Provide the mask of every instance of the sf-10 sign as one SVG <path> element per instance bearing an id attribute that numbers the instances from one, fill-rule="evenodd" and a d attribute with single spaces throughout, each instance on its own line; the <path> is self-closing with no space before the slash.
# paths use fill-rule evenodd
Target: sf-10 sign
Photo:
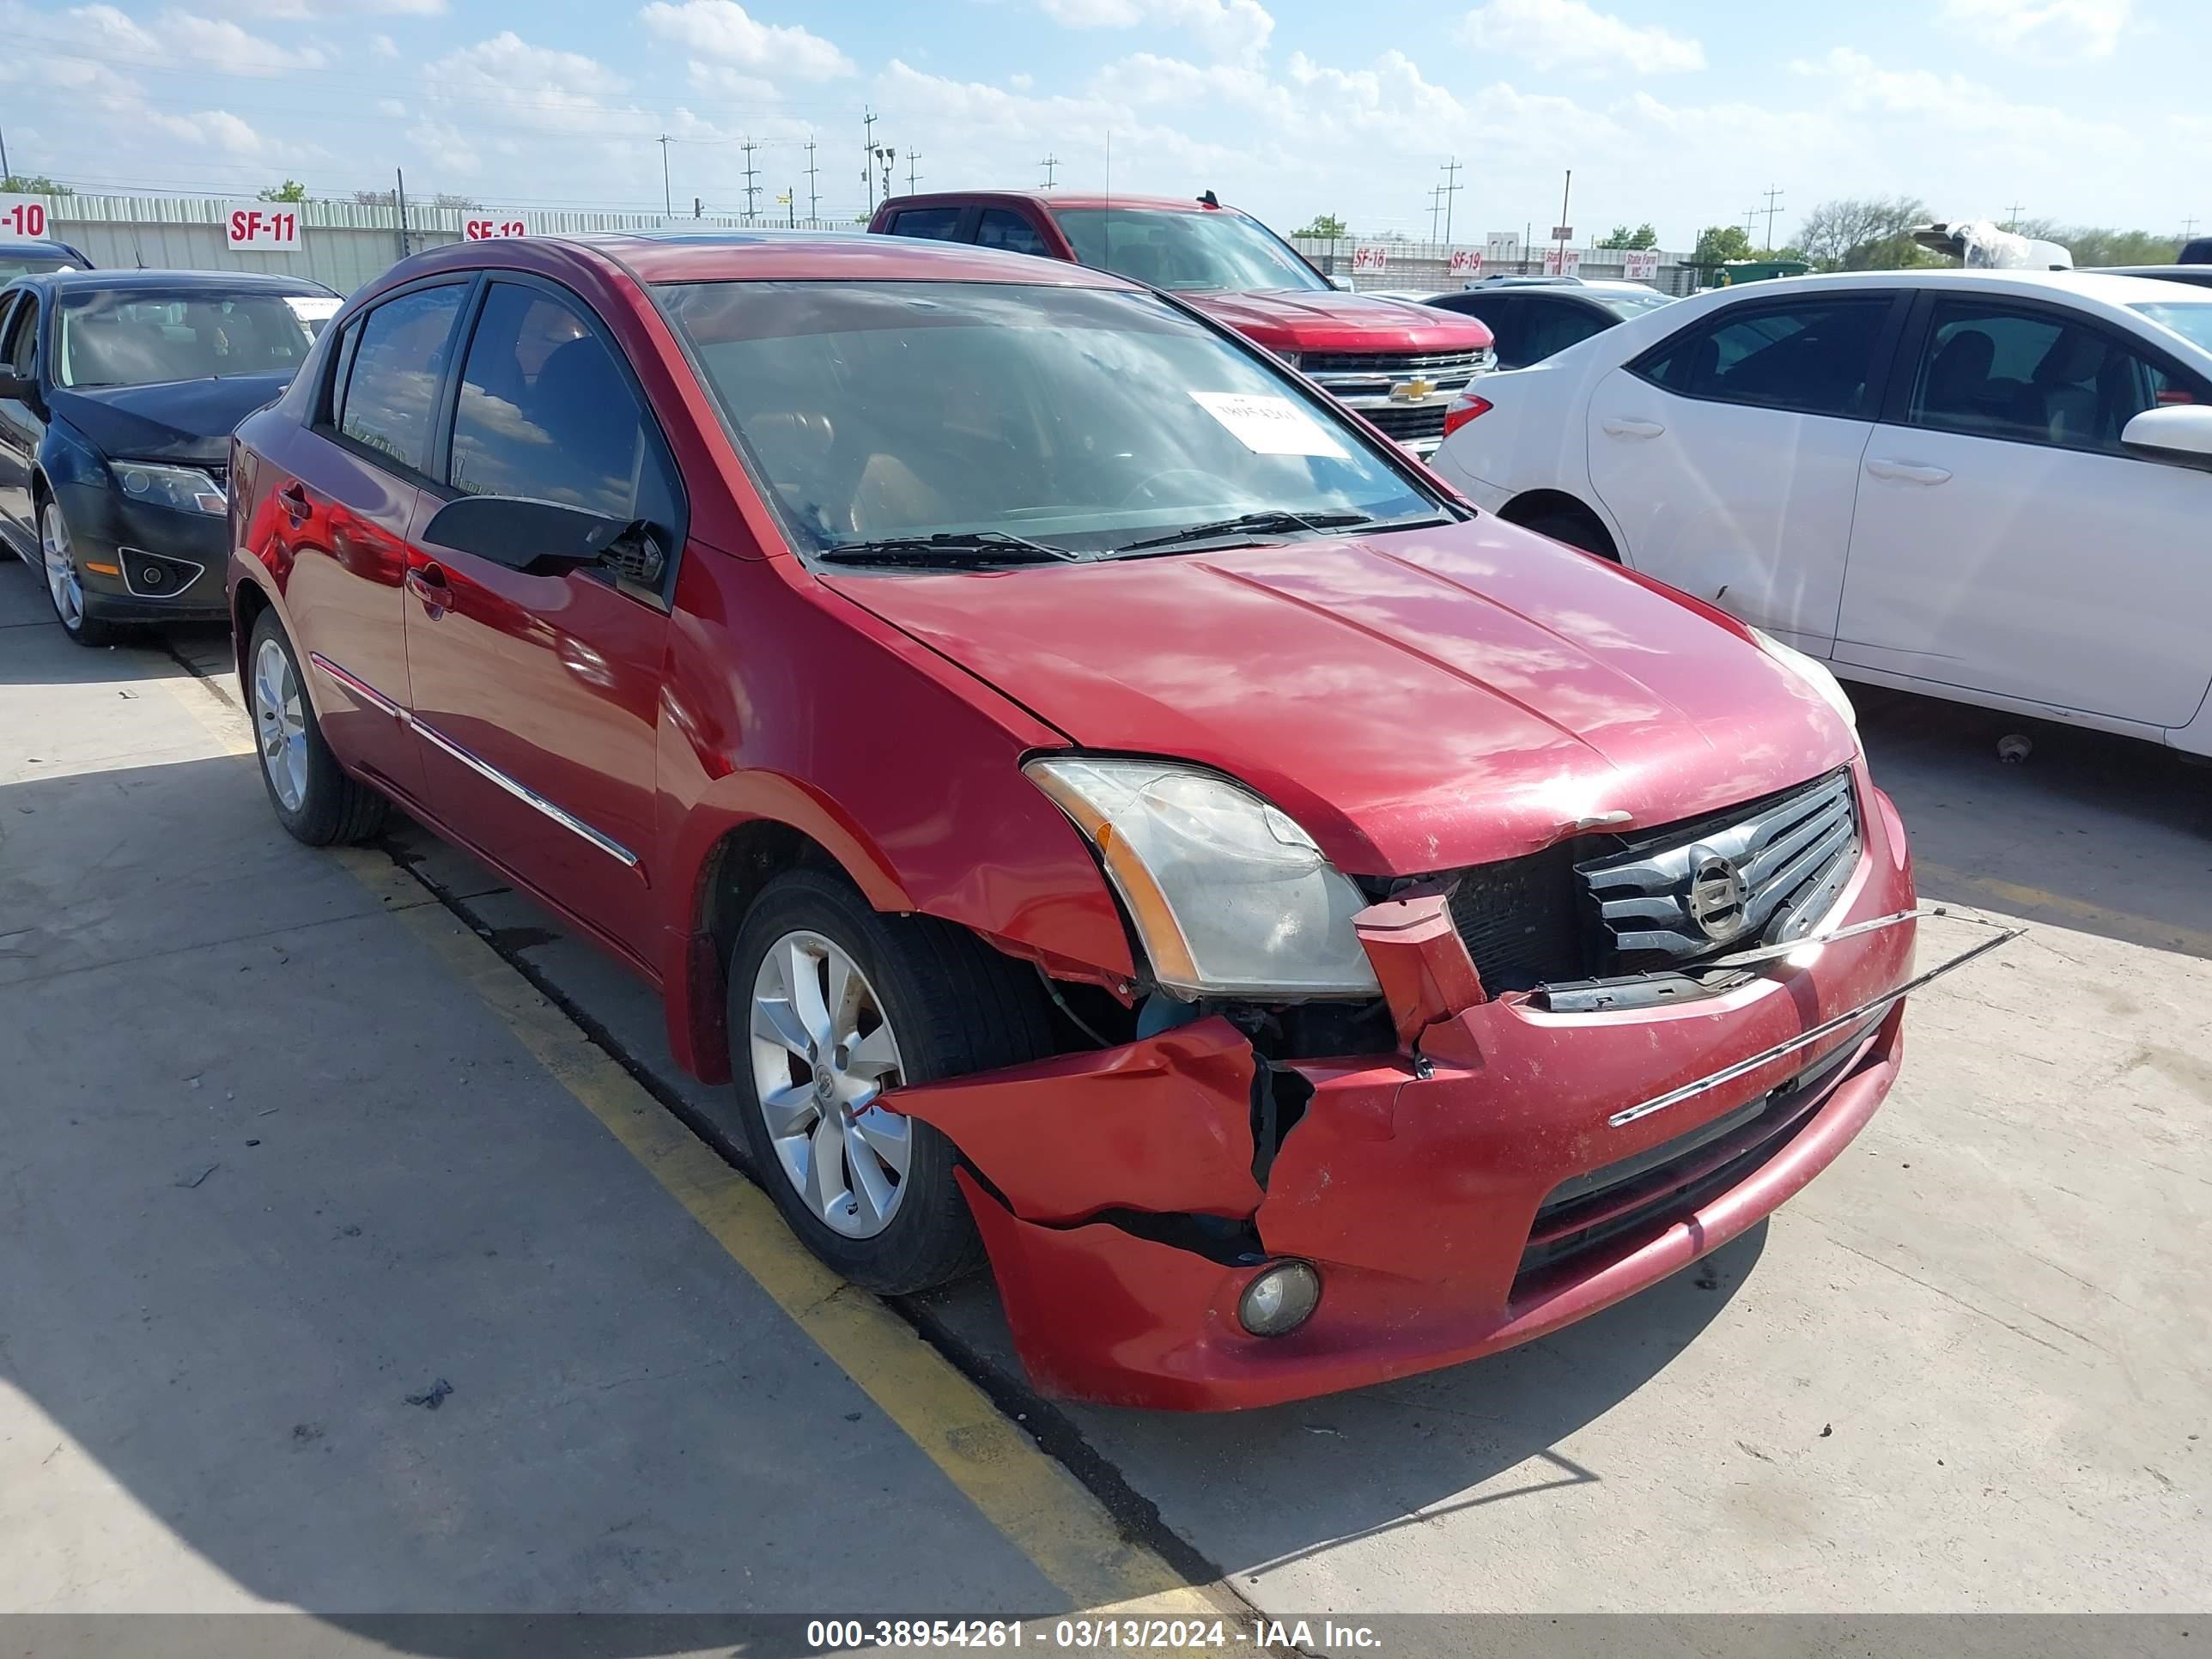
<path id="1" fill-rule="evenodd" d="M 264 206 L 234 208 L 226 222 L 226 245 L 234 251 L 273 252 L 297 252 L 301 246 L 301 230 L 298 215 L 295 209 Z"/>
<path id="2" fill-rule="evenodd" d="M 49 216 L 45 203 L 34 198 L 15 194 L 0 194 L 0 241 L 42 240 L 49 236 Z"/>
<path id="3" fill-rule="evenodd" d="M 520 216 L 502 219 L 485 218 L 468 218 L 464 224 L 464 238 L 467 240 L 480 240 L 526 236 L 531 234 L 526 221 Z"/>

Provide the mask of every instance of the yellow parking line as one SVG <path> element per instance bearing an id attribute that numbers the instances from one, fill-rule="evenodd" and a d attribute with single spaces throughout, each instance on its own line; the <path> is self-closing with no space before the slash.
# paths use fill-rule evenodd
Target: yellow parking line
<path id="1" fill-rule="evenodd" d="M 1232 1599 L 1192 1586 L 1151 1547 L 1126 1537 L 1102 1504 L 878 1298 L 848 1285 L 817 1261 L 793 1236 L 770 1200 L 701 1141 L 483 940 L 461 925 L 388 857 L 361 849 L 341 849 L 338 860 L 460 981 L 469 987 L 553 1078 L 595 1116 L 807 1334 L 1077 1609 L 1141 1605 L 1146 1611 L 1210 1619 L 1236 1611 Z M 253 752 L 247 722 L 202 684 L 164 679 L 161 684 L 230 754 Z"/>
<path id="2" fill-rule="evenodd" d="M 2046 917 L 2155 948 L 2167 948 L 2212 959 L 2212 933 L 1998 878 L 1978 875 L 1916 859 L 1916 883 L 1924 901 L 1964 900 L 2032 919 Z"/>

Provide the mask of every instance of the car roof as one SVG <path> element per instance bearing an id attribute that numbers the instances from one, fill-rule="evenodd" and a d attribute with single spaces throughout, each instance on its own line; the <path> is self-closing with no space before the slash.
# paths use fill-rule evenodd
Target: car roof
<path id="1" fill-rule="evenodd" d="M 946 281 L 1135 289 L 1142 286 L 1089 267 L 968 245 L 850 232 L 762 228 L 714 231 L 649 230 L 596 233 L 448 244 L 406 261 L 378 281 L 378 289 L 431 270 L 554 267 L 575 258 L 619 268 L 645 283 L 742 280 Z"/>
<path id="2" fill-rule="evenodd" d="M 279 294 L 325 295 L 334 290 L 312 279 L 270 273 L 192 270 L 93 269 L 28 274 L 15 280 L 61 293 L 85 290 L 117 291 L 204 288 L 228 292 L 260 291 Z"/>
<path id="3" fill-rule="evenodd" d="M 985 189 L 921 193 L 893 198 L 878 205 L 878 212 L 894 209 L 987 203 L 1026 203 L 1048 210 L 1057 208 L 1093 209 L 1120 208 L 1193 213 L 1240 210 L 1223 203 L 1209 206 L 1191 197 L 1164 197 L 1115 193 L 1054 191 Z"/>
<path id="4" fill-rule="evenodd" d="M 2063 299 L 2088 298 L 2115 306 L 2173 299 L 2172 284 L 2147 277 L 2081 270 L 2049 271 L 1986 269 L 1911 269 L 1830 273 L 1772 279 L 1705 291 L 1737 298 L 1774 297 L 1805 290 L 1916 288 L 1995 290 L 2024 296 Z"/>

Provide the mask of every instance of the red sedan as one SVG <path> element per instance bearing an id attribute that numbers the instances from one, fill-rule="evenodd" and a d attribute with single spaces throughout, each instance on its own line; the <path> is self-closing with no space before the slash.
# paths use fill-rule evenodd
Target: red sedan
<path id="1" fill-rule="evenodd" d="M 271 805 L 311 844 L 371 834 L 389 799 L 488 860 L 658 987 L 680 1062 L 736 1090 L 754 1170 L 806 1243 L 853 1281 L 890 1293 L 933 1286 L 990 1260 L 1024 1359 L 1041 1384 L 1092 1400 L 1205 1409 L 1278 1401 L 1454 1363 L 1555 1329 L 1672 1272 L 1751 1226 L 1838 1156 L 1895 1077 L 1913 893 L 1902 825 L 1868 775 L 1847 702 L 1823 667 L 1678 593 L 1474 510 L 1377 434 L 1213 320 L 1107 273 L 982 250 L 860 236 L 635 236 L 454 246 L 409 259 L 346 304 L 283 398 L 244 422 L 234 442 L 230 595 Z"/>

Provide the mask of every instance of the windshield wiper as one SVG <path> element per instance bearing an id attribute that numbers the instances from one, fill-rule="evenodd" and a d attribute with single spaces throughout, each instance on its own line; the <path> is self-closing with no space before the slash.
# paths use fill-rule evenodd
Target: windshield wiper
<path id="1" fill-rule="evenodd" d="M 1123 544 L 1113 550 L 1117 553 L 1175 545 L 1248 532 L 1264 534 L 1282 533 L 1303 529 L 1316 531 L 1368 525 L 1377 522 L 1371 515 L 1356 511 L 1318 512 L 1301 514 L 1282 510 L 1269 510 L 1246 514 L 1234 518 L 1200 524 L 1165 534 Z"/>
<path id="2" fill-rule="evenodd" d="M 913 562 L 955 563 L 973 560 L 994 562 L 1034 562 L 1047 559 L 1080 562 L 1086 555 L 1000 531 L 975 531 L 887 538 L 836 544 L 818 550 L 817 556 L 826 561 L 856 563 Z"/>

